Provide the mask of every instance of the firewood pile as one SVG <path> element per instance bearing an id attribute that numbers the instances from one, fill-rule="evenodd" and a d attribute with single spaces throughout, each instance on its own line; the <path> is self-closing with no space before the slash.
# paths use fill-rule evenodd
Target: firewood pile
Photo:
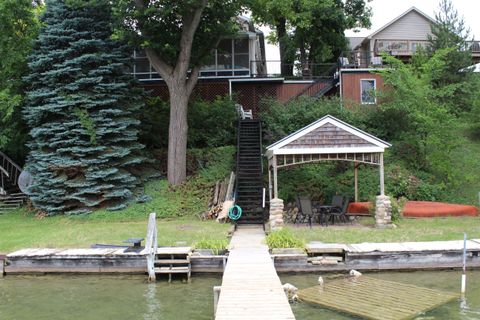
<path id="1" fill-rule="evenodd" d="M 235 173 L 231 172 L 230 176 L 222 180 L 217 181 L 214 187 L 212 187 L 212 194 L 211 198 L 209 202 L 209 210 L 202 215 L 203 219 L 218 219 L 221 215 L 224 205 L 231 205 L 234 200 L 234 195 Z"/>

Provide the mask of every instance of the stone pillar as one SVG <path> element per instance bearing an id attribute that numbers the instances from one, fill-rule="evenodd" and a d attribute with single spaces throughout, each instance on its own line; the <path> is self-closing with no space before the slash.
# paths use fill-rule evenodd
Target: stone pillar
<path id="1" fill-rule="evenodd" d="M 284 205 L 283 200 L 278 198 L 273 198 L 275 199 L 271 199 L 270 204 L 269 219 L 270 229 L 273 231 L 282 229 L 284 225 L 283 217 L 283 213 Z"/>
<path id="2" fill-rule="evenodd" d="M 376 196 L 375 217 L 376 223 L 376 227 L 380 228 L 391 227 L 393 226 L 391 218 L 392 214 L 392 207 L 390 197 L 384 195 Z"/>

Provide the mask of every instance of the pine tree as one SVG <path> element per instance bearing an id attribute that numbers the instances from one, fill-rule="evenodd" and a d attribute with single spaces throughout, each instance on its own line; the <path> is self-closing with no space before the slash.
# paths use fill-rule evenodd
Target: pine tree
<path id="1" fill-rule="evenodd" d="M 107 0 L 76 2 L 69 0 L 47 0 L 45 13 L 42 18 L 43 26 L 29 61 L 30 74 L 24 79 L 30 86 L 27 94 L 28 104 L 24 111 L 24 117 L 30 128 L 31 141 L 28 145 L 30 152 L 27 162 L 27 170 L 33 175 L 34 183 L 30 189 L 29 195 L 35 207 L 51 215 L 62 213 L 69 214 L 89 213 L 93 208 L 105 208 L 113 210 L 124 208 L 133 197 L 135 188 L 139 186 L 140 180 L 129 171 L 143 160 L 137 153 L 143 146 L 137 142 L 139 120 L 135 119 L 142 102 L 141 91 L 127 72 L 130 59 L 129 48 L 112 39 L 111 20 L 111 10 Z"/>
<path id="2" fill-rule="evenodd" d="M 447 54 L 438 55 L 443 61 L 441 70 L 439 67 L 436 73 L 432 74 L 432 85 L 436 88 L 443 88 L 448 92 L 453 92 L 452 95 L 445 97 L 440 101 L 449 105 L 451 110 L 455 114 L 459 114 L 466 111 L 470 111 L 477 90 L 472 79 L 472 73 L 464 70 L 472 64 L 472 54 L 468 42 L 470 30 L 466 25 L 463 18 L 454 7 L 451 0 L 440 0 L 438 10 L 435 15 L 435 22 L 431 26 L 431 35 L 428 36 L 430 44 L 427 51 L 431 54 L 444 50 Z"/>

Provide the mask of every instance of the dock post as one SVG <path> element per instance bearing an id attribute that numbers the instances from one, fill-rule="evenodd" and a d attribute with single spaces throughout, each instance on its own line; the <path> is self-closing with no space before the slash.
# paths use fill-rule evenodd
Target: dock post
<path id="1" fill-rule="evenodd" d="M 463 266 L 461 280 L 461 292 L 462 296 L 464 296 L 466 291 L 466 247 L 467 235 L 468 234 L 464 233 L 464 238 L 463 257 Z"/>
<path id="2" fill-rule="evenodd" d="M 214 303 L 214 315 L 215 317 L 216 313 L 219 297 L 221 290 L 221 286 L 215 286 L 213 287 Z"/>
<path id="3" fill-rule="evenodd" d="M 145 246 L 147 257 L 146 255 L 147 263 L 147 268 L 149 276 L 148 279 L 149 282 L 152 282 L 156 280 L 155 269 L 155 256 L 157 252 L 158 245 L 157 240 L 156 213 L 150 213 L 149 218 L 147 230 L 146 244 Z"/>

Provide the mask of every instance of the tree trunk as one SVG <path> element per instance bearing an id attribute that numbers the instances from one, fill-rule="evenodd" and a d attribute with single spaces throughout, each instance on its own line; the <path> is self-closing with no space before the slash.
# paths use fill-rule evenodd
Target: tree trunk
<path id="1" fill-rule="evenodd" d="M 288 47 L 288 35 L 286 29 L 286 18 L 280 18 L 276 26 L 277 35 L 279 43 L 279 49 L 281 64 L 281 76 L 293 76 L 293 61 L 289 55 L 287 47 Z"/>
<path id="2" fill-rule="evenodd" d="M 185 86 L 179 84 L 175 86 L 169 86 L 170 104 L 170 114 L 168 144 L 168 151 L 167 174 L 168 180 L 171 185 L 178 185 L 182 183 L 186 180 L 186 161 L 187 139 L 188 126 L 187 119 L 188 102 L 190 94 L 186 93 Z"/>

